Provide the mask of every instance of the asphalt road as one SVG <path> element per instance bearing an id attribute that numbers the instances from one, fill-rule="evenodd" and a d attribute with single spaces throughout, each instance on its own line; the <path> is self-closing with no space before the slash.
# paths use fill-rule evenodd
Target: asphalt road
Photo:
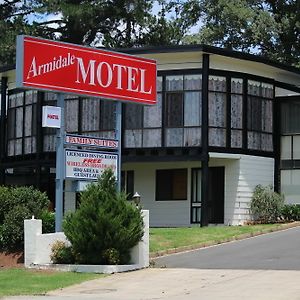
<path id="1" fill-rule="evenodd" d="M 300 270 L 300 226 L 286 230 L 238 241 L 193 251 L 166 256 L 155 260 L 155 267 L 180 268 L 213 269 L 225 269 L 248 270 Z"/>

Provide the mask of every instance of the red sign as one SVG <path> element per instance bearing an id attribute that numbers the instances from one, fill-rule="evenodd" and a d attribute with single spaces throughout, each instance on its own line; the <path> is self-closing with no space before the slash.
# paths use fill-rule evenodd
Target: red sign
<path id="1" fill-rule="evenodd" d="M 152 60 L 124 54 L 115 52 L 111 52 L 99 49 L 86 47 L 25 36 L 18 36 L 17 41 L 17 87 L 39 89 L 69 93 L 73 93 L 81 95 L 107 98 L 117 100 L 121 100 L 146 104 L 156 104 L 156 62 Z"/>

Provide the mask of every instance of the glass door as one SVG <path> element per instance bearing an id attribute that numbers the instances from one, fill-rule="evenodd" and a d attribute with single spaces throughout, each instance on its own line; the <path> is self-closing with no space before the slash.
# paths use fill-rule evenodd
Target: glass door
<path id="1" fill-rule="evenodd" d="M 199 168 L 194 168 L 196 169 L 192 169 L 191 180 L 191 185 L 192 183 L 191 190 L 191 223 L 194 224 L 200 224 L 201 222 L 201 169 Z"/>

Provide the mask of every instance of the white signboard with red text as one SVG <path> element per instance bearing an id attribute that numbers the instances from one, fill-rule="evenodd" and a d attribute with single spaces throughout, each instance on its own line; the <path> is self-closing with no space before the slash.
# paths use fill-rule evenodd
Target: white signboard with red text
<path id="1" fill-rule="evenodd" d="M 96 180 L 102 173 L 105 169 L 110 168 L 112 169 L 116 178 L 117 178 L 117 167 L 118 155 L 113 153 L 103 152 L 80 151 L 78 150 L 65 150 L 66 168 L 66 178 L 70 178 L 78 180 Z"/>
<path id="2" fill-rule="evenodd" d="M 67 134 L 65 138 L 65 142 L 69 145 L 92 147 L 108 149 L 113 150 L 118 150 L 119 142 L 116 140 L 110 139 L 106 139 L 90 136 L 77 135 L 71 134 Z"/>
<path id="3" fill-rule="evenodd" d="M 60 128 L 61 124 L 61 109 L 60 107 L 48 106 L 43 106 L 42 109 L 42 127 L 59 128 Z"/>
<path id="4" fill-rule="evenodd" d="M 74 93 L 79 95 L 99 97 L 130 102 L 134 102 L 144 104 L 156 104 L 156 61 L 135 56 L 88 47 L 25 36 L 17 36 L 17 87 L 44 90 L 56 91 L 66 93 Z"/>

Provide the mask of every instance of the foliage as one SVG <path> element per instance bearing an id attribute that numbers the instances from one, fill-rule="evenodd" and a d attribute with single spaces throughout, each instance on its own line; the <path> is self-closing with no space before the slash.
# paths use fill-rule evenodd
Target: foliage
<path id="1" fill-rule="evenodd" d="M 72 247 L 67 245 L 65 242 L 61 241 L 57 241 L 52 245 L 50 258 L 53 263 L 56 264 L 72 264 L 75 262 L 75 258 L 72 249 Z"/>
<path id="2" fill-rule="evenodd" d="M 33 215 L 38 218 L 45 216 L 45 211 L 49 205 L 49 200 L 45 194 L 31 187 L 4 187 L 0 186 L 0 224 L 1 228 L 0 233 L 0 248 L 7 250 L 15 250 L 23 248 L 24 238 L 24 219 L 29 219 Z"/>
<path id="3" fill-rule="evenodd" d="M 86 273 L 64 272 L 58 272 L 46 270 L 47 271 L 40 270 L 36 270 L 21 268 L 12 268 L 8 269 L 2 268 L 0 274 L 0 298 L 4 296 L 23 295 L 41 295 L 51 290 L 60 289 L 71 285 L 80 283 L 84 281 L 98 278 L 102 278 L 106 275 L 98 274 Z M 35 297 L 25 297 L 30 299 Z"/>
<path id="4" fill-rule="evenodd" d="M 45 211 L 44 209 L 40 215 L 40 219 L 42 220 L 42 232 L 45 233 L 51 233 L 55 232 L 55 214 L 54 212 L 50 212 L 47 208 Z"/>
<path id="5" fill-rule="evenodd" d="M 280 1 L 266 0 L 262 1 L 254 0 L 249 1 L 245 0 L 199 0 L 198 17 L 203 23 L 198 34 L 187 37 L 185 43 L 203 43 L 232 49 L 258 53 L 269 58 L 289 64 L 299 65 L 300 45 L 300 8 L 299 1 Z M 193 13 L 197 16 L 197 11 Z"/>
<path id="6" fill-rule="evenodd" d="M 284 204 L 284 200 L 283 196 L 273 191 L 271 186 L 267 186 L 257 185 L 254 190 L 250 205 L 250 210 L 255 220 L 265 223 L 276 222 L 281 214 L 281 210 Z"/>
<path id="7" fill-rule="evenodd" d="M 283 206 L 281 212 L 283 219 L 289 221 L 300 221 L 300 205 L 298 204 L 287 204 Z"/>
<path id="8" fill-rule="evenodd" d="M 63 223 L 63 229 L 66 236 L 71 243 L 77 263 L 88 264 L 101 264 L 111 262 L 111 260 L 120 262 L 121 264 L 128 263 L 129 259 L 129 250 L 141 240 L 143 233 L 143 221 L 140 210 L 127 202 L 125 194 L 116 192 L 116 181 L 110 168 L 102 174 L 97 183 L 89 185 L 86 191 L 82 192 L 81 197 L 81 204 L 79 209 L 73 213 L 67 215 Z"/>
<path id="9" fill-rule="evenodd" d="M 0 2 L 0 65 L 9 65 L 15 62 L 15 42 L 17 34 L 24 34 L 48 38 L 90 46 L 101 46 L 119 48 L 144 46 L 148 45 L 157 46 L 175 44 L 180 43 L 184 35 L 190 27 L 194 25 L 195 19 L 194 13 L 199 5 L 197 0 L 180 0 L 176 1 L 170 0 L 98 0 L 94 1 L 82 0 L 24 0 Z"/>
<path id="10" fill-rule="evenodd" d="M 19 250 L 22 248 L 24 239 L 24 220 L 30 218 L 31 214 L 28 208 L 22 205 L 18 205 L 13 209 L 6 214 L 4 222 L 2 226 L 1 248 L 9 250 Z"/>

